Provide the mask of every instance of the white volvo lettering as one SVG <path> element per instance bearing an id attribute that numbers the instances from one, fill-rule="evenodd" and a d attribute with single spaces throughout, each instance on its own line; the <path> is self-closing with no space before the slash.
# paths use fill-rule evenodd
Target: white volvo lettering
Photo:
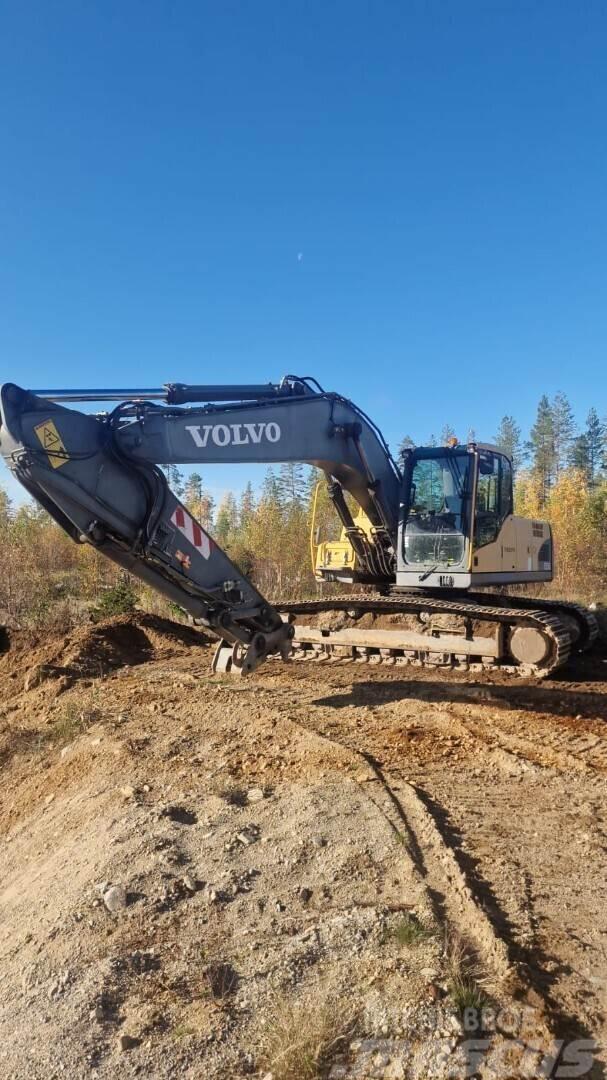
<path id="1" fill-rule="evenodd" d="M 244 426 L 253 443 L 258 444 L 260 443 L 265 425 L 264 423 L 255 424 L 253 423 L 246 423 Z"/>
<path id="2" fill-rule="evenodd" d="M 271 443 L 277 443 L 281 437 L 281 429 L 279 424 L 273 421 L 265 422 L 256 423 L 201 425 L 185 425 L 185 430 L 189 432 L 196 447 L 202 449 L 206 448 L 210 439 L 213 444 L 222 448 L 229 445 L 241 446 L 246 445 L 259 445 L 263 439 Z"/>
<path id="3" fill-rule="evenodd" d="M 247 438 L 242 438 L 242 424 L 231 424 L 230 427 L 232 434 L 232 441 L 231 439 L 233 445 L 245 445 L 249 442 Z"/>
<path id="4" fill-rule="evenodd" d="M 201 437 L 201 431 L 200 426 L 192 425 L 186 425 L 186 429 L 191 435 L 197 448 L 205 448 L 208 437 L 208 427 L 205 431 L 205 437 Z"/>
<path id="5" fill-rule="evenodd" d="M 218 446 L 222 447 L 228 445 L 231 441 L 231 437 L 230 430 L 227 425 L 220 425 L 222 424 L 213 426 L 212 433 L 213 442 Z"/>

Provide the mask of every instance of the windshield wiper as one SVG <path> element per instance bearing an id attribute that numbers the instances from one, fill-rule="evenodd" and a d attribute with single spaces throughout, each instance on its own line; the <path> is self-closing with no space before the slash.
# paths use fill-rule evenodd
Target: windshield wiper
<path id="1" fill-rule="evenodd" d="M 421 582 L 425 581 L 428 577 L 438 569 L 438 563 L 432 567 L 419 576 L 418 580 Z"/>

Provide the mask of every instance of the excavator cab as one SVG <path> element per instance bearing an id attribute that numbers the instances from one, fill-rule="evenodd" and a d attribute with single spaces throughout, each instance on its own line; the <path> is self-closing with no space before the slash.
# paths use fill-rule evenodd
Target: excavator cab
<path id="1" fill-rule="evenodd" d="M 488 444 L 473 444 L 436 447 L 417 447 L 406 452 L 404 463 L 395 580 L 397 586 L 412 589 L 434 590 L 469 589 L 475 586 L 517 584 L 552 580 L 552 541 L 550 527 L 547 523 L 520 518 L 513 514 L 513 476 L 510 458 L 496 447 Z M 312 561 L 317 580 L 369 584 L 369 577 L 350 541 L 351 530 L 344 529 L 339 540 L 320 542 L 313 519 Z M 374 528 L 361 509 L 354 519 L 357 534 L 372 537 Z"/>
<path id="2" fill-rule="evenodd" d="M 552 542 L 549 524 L 516 517 L 513 512 L 513 477 L 511 460 L 494 445 L 472 443 L 466 446 L 422 447 L 409 451 L 405 456 L 396 585 L 412 588 L 467 589 L 473 586 L 545 581 L 552 579 Z"/>

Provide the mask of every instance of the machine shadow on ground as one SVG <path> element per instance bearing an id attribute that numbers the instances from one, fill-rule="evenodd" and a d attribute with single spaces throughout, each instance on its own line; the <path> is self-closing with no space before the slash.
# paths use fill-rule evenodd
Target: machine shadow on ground
<path id="1" fill-rule="evenodd" d="M 582 689 L 578 683 L 568 691 L 565 681 L 537 685 L 497 684 L 492 682 L 476 683 L 461 683 L 450 680 L 438 681 L 400 679 L 387 681 L 364 681 L 353 683 L 346 692 L 333 694 L 314 700 L 313 705 L 334 708 L 374 706 L 409 699 L 436 703 L 482 705 L 507 710 L 524 710 L 547 713 L 557 716 L 607 721 L 607 693 Z"/>

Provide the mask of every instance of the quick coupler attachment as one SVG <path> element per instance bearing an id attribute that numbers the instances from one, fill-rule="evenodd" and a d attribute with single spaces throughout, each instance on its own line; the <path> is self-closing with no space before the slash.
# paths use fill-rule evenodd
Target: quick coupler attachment
<path id="1" fill-rule="evenodd" d="M 289 661 L 292 649 L 292 641 L 295 631 L 294 625 L 283 623 L 280 627 L 268 633 L 256 633 L 249 643 L 229 642 L 223 639 L 218 643 L 212 662 L 212 673 L 224 673 L 242 677 L 250 674 L 271 655 L 279 654 L 284 661 Z"/>

